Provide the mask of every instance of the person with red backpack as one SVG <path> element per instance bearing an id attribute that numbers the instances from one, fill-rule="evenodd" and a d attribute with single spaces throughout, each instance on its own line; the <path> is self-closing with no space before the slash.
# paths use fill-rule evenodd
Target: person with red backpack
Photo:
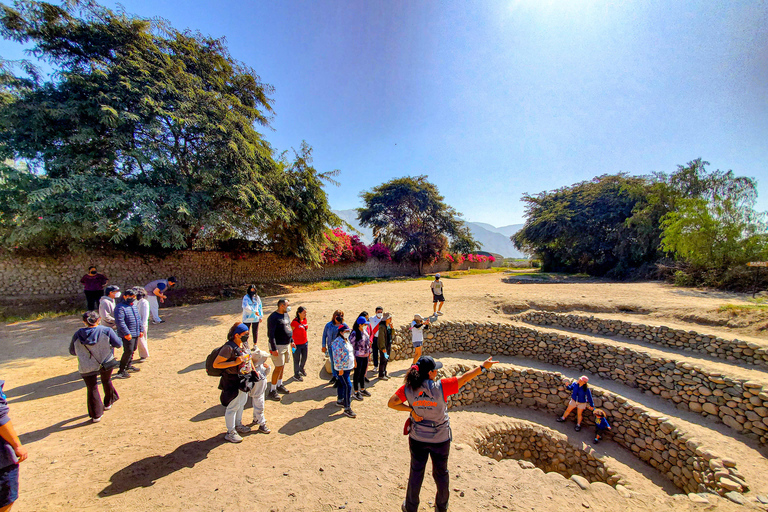
<path id="1" fill-rule="evenodd" d="M 221 347 L 212 363 L 213 372 L 208 367 L 208 359 L 206 365 L 209 375 L 217 370 L 222 370 L 218 388 L 221 390 L 220 400 L 222 405 L 226 407 L 225 420 L 227 431 L 225 439 L 236 444 L 243 440 L 239 433 L 249 433 L 251 428 L 242 424 L 242 416 L 249 394 L 241 388 L 241 375 L 245 376 L 251 372 L 250 352 L 247 343 L 249 336 L 249 327 L 245 324 L 238 322 L 231 327 L 227 336 L 227 342 Z"/>

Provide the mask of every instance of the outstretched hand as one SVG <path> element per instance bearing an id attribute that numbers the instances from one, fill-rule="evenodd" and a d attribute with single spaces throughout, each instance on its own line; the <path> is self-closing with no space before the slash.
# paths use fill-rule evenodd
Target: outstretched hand
<path id="1" fill-rule="evenodd" d="M 493 356 L 490 357 L 482 363 L 482 366 L 486 368 L 486 369 L 490 369 L 493 365 L 499 363 L 499 361 L 495 361 L 493 360 Z"/>

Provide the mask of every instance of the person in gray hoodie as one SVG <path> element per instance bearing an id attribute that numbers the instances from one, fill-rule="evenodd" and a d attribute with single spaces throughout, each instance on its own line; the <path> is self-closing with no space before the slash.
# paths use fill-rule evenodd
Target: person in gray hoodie
<path id="1" fill-rule="evenodd" d="M 112 372 L 118 363 L 113 354 L 113 347 L 118 348 L 122 347 L 122 342 L 113 329 L 98 325 L 101 319 L 96 311 L 88 311 L 83 314 L 83 322 L 85 327 L 78 329 L 72 338 L 69 348 L 69 354 L 78 356 L 78 370 L 87 387 L 87 403 L 88 413 L 94 423 L 100 421 L 105 410 L 109 410 L 119 397 L 111 381 Z M 98 379 L 100 375 L 105 398 L 102 403 L 98 388 Z"/>
<path id="2" fill-rule="evenodd" d="M 116 329 L 116 325 L 114 313 L 116 303 L 115 300 L 120 297 L 120 288 L 115 285 L 110 285 L 105 290 L 105 295 L 100 298 L 99 303 L 99 315 L 101 319 L 101 325 L 109 328 Z"/>

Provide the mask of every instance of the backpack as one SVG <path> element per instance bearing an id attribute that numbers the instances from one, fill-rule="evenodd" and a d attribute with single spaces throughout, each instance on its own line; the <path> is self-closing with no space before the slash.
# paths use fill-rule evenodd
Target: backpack
<path id="1" fill-rule="evenodd" d="M 213 364 L 222 348 L 227 345 L 231 346 L 235 351 L 235 358 L 238 354 L 239 348 L 234 342 L 227 341 L 225 344 L 213 350 L 207 357 L 205 361 L 205 365 L 206 373 L 210 376 L 215 377 L 219 377 L 223 374 L 225 369 L 219 368 L 215 368 Z"/>

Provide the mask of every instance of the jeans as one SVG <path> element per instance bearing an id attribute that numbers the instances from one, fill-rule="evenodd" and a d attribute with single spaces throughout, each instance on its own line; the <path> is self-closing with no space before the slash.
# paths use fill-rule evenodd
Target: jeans
<path id="1" fill-rule="evenodd" d="M 96 290 L 92 291 L 84 291 L 87 303 L 87 311 L 91 311 L 95 310 L 98 311 L 100 298 L 103 296 L 103 290 Z"/>
<path id="2" fill-rule="evenodd" d="M 87 391 L 87 405 L 88 413 L 90 418 L 99 418 L 103 415 L 105 408 L 111 406 L 119 397 L 111 381 L 112 369 L 106 370 L 103 368 L 99 370 L 99 374 L 81 375 L 86 385 Z M 98 388 L 98 377 L 101 376 L 101 381 L 104 393 L 104 398 L 103 403 Z"/>
<path id="3" fill-rule="evenodd" d="M 120 360 L 119 373 L 125 372 L 127 368 L 131 366 L 133 355 L 136 349 L 137 343 L 137 337 L 132 336 L 130 340 L 128 340 L 124 337 L 122 337 L 123 345 L 123 352 L 122 356 Z"/>
<path id="4" fill-rule="evenodd" d="M 8 506 L 12 504 L 18 499 L 19 483 L 19 464 L 12 464 L 8 466 L 0 469 L 0 508 Z"/>
<path id="5" fill-rule="evenodd" d="M 437 489 L 435 501 L 435 511 L 440 512 L 447 511 L 449 496 L 449 473 L 447 467 L 451 441 L 446 441 L 442 443 L 426 443 L 409 438 L 409 442 L 411 457 L 410 471 L 405 506 L 407 512 L 417 512 L 419 505 L 419 497 L 428 458 L 432 457 L 432 471 Z"/>
<path id="6" fill-rule="evenodd" d="M 225 415 L 225 419 L 226 427 L 228 432 L 234 429 L 237 425 L 241 425 L 244 408 L 247 402 L 248 395 L 245 391 L 240 390 L 235 398 L 230 401 L 226 408 Z"/>
<path id="7" fill-rule="evenodd" d="M 294 364 L 294 376 L 299 376 L 302 374 L 299 372 L 303 371 L 307 360 L 308 350 L 308 344 L 307 343 L 303 344 L 296 344 L 296 351 L 294 354 L 293 362 Z"/>
<path id="8" fill-rule="evenodd" d="M 154 322 L 160 322 L 161 320 L 159 316 L 159 307 L 158 298 L 154 294 L 150 293 L 147 297 L 150 307 L 151 316 Z"/>
<path id="9" fill-rule="evenodd" d="M 351 370 L 342 370 L 344 371 L 339 371 L 338 376 L 339 385 L 337 389 L 338 399 L 342 401 L 345 409 L 351 408 L 351 396 L 352 384 L 350 378 Z"/>
<path id="10" fill-rule="evenodd" d="M 353 380 L 354 390 L 356 393 L 359 390 L 365 390 L 365 375 L 367 371 L 368 357 L 355 357 L 357 365 L 354 370 Z"/>

